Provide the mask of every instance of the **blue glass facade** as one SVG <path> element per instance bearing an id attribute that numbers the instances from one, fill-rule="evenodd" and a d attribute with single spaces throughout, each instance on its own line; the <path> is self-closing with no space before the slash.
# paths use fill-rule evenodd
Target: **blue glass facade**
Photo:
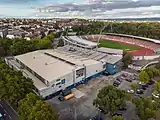
<path id="1" fill-rule="evenodd" d="M 108 72 L 108 74 L 112 75 L 116 73 L 116 68 L 114 64 L 106 64 L 106 72 Z"/>

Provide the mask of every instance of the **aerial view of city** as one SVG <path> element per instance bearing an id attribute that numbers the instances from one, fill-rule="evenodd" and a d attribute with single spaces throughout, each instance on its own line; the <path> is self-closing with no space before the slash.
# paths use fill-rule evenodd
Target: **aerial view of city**
<path id="1" fill-rule="evenodd" d="M 160 0 L 0 0 L 0 120 L 160 120 Z"/>

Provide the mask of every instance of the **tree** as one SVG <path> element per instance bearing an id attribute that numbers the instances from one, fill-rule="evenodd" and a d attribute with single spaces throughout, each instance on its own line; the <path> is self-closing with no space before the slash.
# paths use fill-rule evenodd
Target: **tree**
<path id="1" fill-rule="evenodd" d="M 160 69 L 160 60 L 159 63 L 157 63 L 155 68 Z"/>
<path id="2" fill-rule="evenodd" d="M 112 120 L 123 120 L 125 119 L 121 116 L 114 116 L 113 115 Z"/>
<path id="3" fill-rule="evenodd" d="M 32 92 L 34 88 L 33 82 L 28 80 L 24 77 L 23 78 L 22 73 L 13 71 L 6 66 L 1 60 L 0 62 L 0 74 L 2 78 L 2 80 L 0 80 L 0 98 L 3 99 L 7 100 L 13 107 L 17 107 L 18 106 L 18 102 L 26 96 L 26 94 Z"/>
<path id="4" fill-rule="evenodd" d="M 36 95 L 34 93 L 30 93 L 26 95 L 26 97 L 18 102 L 18 113 L 20 117 L 21 120 L 28 120 L 28 117 L 30 114 L 34 105 L 35 105 L 37 100 L 40 100 L 40 98 Z"/>
<path id="5" fill-rule="evenodd" d="M 145 83 L 148 83 L 150 79 L 148 75 L 145 71 L 141 71 L 138 76 L 138 80 Z"/>
<path id="6" fill-rule="evenodd" d="M 133 102 L 136 106 L 136 111 L 141 120 L 148 120 L 148 119 L 156 117 L 157 109 L 158 111 L 156 104 L 153 103 L 151 98 L 142 98 L 136 97 L 138 98 L 134 98 L 133 101 Z"/>
<path id="7" fill-rule="evenodd" d="M 93 105 L 94 105 L 99 108 L 103 110 L 104 111 L 106 112 L 104 113 L 112 113 L 119 109 L 120 108 L 126 106 L 126 100 L 130 99 L 129 98 L 129 94 L 126 91 L 120 90 L 113 86 L 105 86 L 107 87 L 102 88 L 99 92 L 96 99 L 94 100 Z"/>
<path id="8" fill-rule="evenodd" d="M 57 115 L 53 110 L 53 109 L 50 104 L 41 100 L 38 100 L 35 105 L 34 107 L 33 105 L 33 108 L 29 116 L 28 115 L 28 120 L 58 120 L 58 116 Z"/>
<path id="9" fill-rule="evenodd" d="M 132 63 L 132 57 L 133 57 L 131 53 L 125 51 L 123 52 L 123 56 L 122 60 L 124 64 L 124 67 L 128 67 L 128 65 Z"/>
<path id="10" fill-rule="evenodd" d="M 154 77 L 154 72 L 152 68 L 147 68 L 143 70 L 148 74 L 148 75 L 150 79 Z"/>
<path id="11" fill-rule="evenodd" d="M 0 47 L 0 57 L 6 56 L 5 55 L 5 51 L 3 47 Z"/>
<path id="12" fill-rule="evenodd" d="M 64 46 L 64 41 L 61 39 L 59 39 L 58 43 L 58 47 Z"/>
<path id="13" fill-rule="evenodd" d="M 138 87 L 136 83 L 132 83 L 131 86 L 131 87 L 135 92 L 137 88 Z"/>
<path id="14" fill-rule="evenodd" d="M 153 89 L 152 90 L 152 91 L 157 93 L 160 94 L 160 82 L 156 82 Z"/>

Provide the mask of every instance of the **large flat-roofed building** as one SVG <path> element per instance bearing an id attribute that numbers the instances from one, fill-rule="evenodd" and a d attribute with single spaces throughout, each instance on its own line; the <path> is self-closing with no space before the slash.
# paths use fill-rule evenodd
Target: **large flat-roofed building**
<path id="1" fill-rule="evenodd" d="M 97 51 L 81 48 L 74 46 L 67 45 L 67 46 L 60 47 L 56 49 L 39 50 L 16 56 L 7 58 L 5 59 L 7 64 L 12 68 L 16 69 L 17 70 L 22 71 L 23 75 L 27 77 L 32 79 L 36 88 L 37 88 L 38 93 L 44 98 L 67 88 L 72 88 L 78 85 L 86 82 L 92 78 L 95 77 L 99 76 L 100 74 L 104 72 L 108 72 L 108 74 L 113 74 L 117 72 L 116 69 L 117 64 L 122 58 L 118 56 L 114 56 L 103 53 Z"/>

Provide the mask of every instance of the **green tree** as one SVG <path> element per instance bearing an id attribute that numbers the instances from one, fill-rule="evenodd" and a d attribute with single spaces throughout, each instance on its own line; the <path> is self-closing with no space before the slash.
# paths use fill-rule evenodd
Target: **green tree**
<path id="1" fill-rule="evenodd" d="M 28 120 L 28 116 L 29 116 L 32 110 L 32 109 L 34 106 L 37 100 L 40 100 L 40 98 L 36 95 L 34 93 L 30 93 L 26 95 L 26 97 L 18 102 L 18 113 L 20 117 L 21 120 Z"/>
<path id="2" fill-rule="evenodd" d="M 131 53 L 124 51 L 123 54 L 123 58 L 122 59 L 124 66 L 124 67 L 128 67 L 128 65 L 132 63 L 132 57 L 133 57 Z"/>
<path id="3" fill-rule="evenodd" d="M 114 116 L 113 115 L 112 120 L 123 120 L 125 119 L 121 116 Z"/>
<path id="4" fill-rule="evenodd" d="M 148 83 L 150 79 L 148 75 L 145 71 L 141 71 L 138 76 L 138 80 L 145 83 Z"/>
<path id="5" fill-rule="evenodd" d="M 148 120 L 148 119 L 156 117 L 157 109 L 158 111 L 156 104 L 153 103 L 151 98 L 137 98 L 139 97 L 135 98 L 134 97 L 133 102 L 136 106 L 136 111 L 141 120 Z"/>
<path id="6" fill-rule="evenodd" d="M 153 87 L 152 91 L 160 94 L 160 81 L 156 82 L 154 85 L 154 89 Z"/>
<path id="7" fill-rule="evenodd" d="M 136 83 L 132 83 L 131 86 L 131 87 L 135 92 L 138 86 Z"/>
<path id="8" fill-rule="evenodd" d="M 32 110 L 29 116 L 28 115 L 28 120 L 58 120 L 58 116 L 57 115 L 53 110 L 53 109 L 50 104 L 41 100 L 38 100 Z"/>
<path id="9" fill-rule="evenodd" d="M 96 99 L 94 100 L 93 105 L 94 105 L 99 108 L 103 109 L 106 113 L 112 113 L 116 111 L 118 109 L 122 107 L 126 106 L 126 100 L 130 99 L 129 98 L 129 94 L 126 91 L 120 90 L 113 86 L 107 86 L 103 88 L 99 91 L 99 92 Z"/>
<path id="10" fill-rule="evenodd" d="M 155 68 L 160 69 L 160 60 L 158 64 L 157 63 Z"/>
<path id="11" fill-rule="evenodd" d="M 148 74 L 148 75 L 150 79 L 154 77 L 154 72 L 152 68 L 147 68 L 143 70 Z"/>
<path id="12" fill-rule="evenodd" d="M 22 76 L 23 75 L 19 72 L 16 72 L 9 69 L 8 66 L 6 66 L 1 60 L 0 65 L 0 70 L 1 68 L 0 74 L 2 78 L 2 80 L 0 80 L 0 95 L 1 99 L 5 99 L 6 100 L 12 105 L 14 106 L 12 107 L 17 107 L 18 105 L 19 100 L 23 99 L 27 93 L 28 93 L 32 92 L 34 87 L 33 82 L 29 80 Z"/>

